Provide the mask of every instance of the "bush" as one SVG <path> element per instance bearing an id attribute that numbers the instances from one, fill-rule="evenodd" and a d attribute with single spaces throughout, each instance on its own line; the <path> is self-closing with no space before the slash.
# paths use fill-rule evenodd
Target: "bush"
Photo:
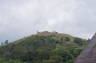
<path id="1" fill-rule="evenodd" d="M 82 45 L 82 41 L 83 43 L 82 39 L 78 38 L 75 38 L 74 41 L 76 43 L 79 45 Z"/>

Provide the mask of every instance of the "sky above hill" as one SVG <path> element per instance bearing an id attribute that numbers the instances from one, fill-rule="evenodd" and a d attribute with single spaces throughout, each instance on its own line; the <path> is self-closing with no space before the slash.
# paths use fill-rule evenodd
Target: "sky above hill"
<path id="1" fill-rule="evenodd" d="M 36 33 L 38 31 L 58 31 L 56 32 L 71 34 L 71 35 L 80 37 L 87 38 L 91 37 L 96 31 L 95 26 L 96 28 L 96 0 L 0 0 L 0 42 L 2 42 L 8 39 L 8 40 L 13 41 L 25 36 Z"/>

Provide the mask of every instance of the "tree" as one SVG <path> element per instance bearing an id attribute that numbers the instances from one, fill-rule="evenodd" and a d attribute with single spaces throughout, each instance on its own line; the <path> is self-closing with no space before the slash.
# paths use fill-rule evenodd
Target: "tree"
<path id="1" fill-rule="evenodd" d="M 70 41 L 70 38 L 69 37 L 65 37 L 65 41 Z"/>
<path id="2" fill-rule="evenodd" d="M 82 39 L 78 38 L 75 38 L 74 41 L 76 43 L 79 45 L 82 45 L 82 41 L 83 43 Z"/>
<path id="3" fill-rule="evenodd" d="M 6 46 L 8 44 L 8 40 L 7 40 L 4 42 Z"/>

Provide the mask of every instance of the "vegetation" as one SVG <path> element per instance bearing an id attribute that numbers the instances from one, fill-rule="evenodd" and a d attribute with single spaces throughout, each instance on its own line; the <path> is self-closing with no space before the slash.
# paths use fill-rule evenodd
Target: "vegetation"
<path id="1" fill-rule="evenodd" d="M 85 46 L 87 44 L 87 40 L 86 40 L 79 38 L 73 37 L 69 35 L 62 34 L 56 33 L 57 34 L 47 32 L 47 35 L 43 35 L 41 34 L 40 36 L 40 33 L 35 35 L 33 35 L 29 37 L 24 38 L 11 43 L 8 43 L 8 39 L 6 42 L 5 40 L 6 44 L 1 45 L 0 48 L 0 63 L 73 63 L 74 59 L 79 55 L 81 51 Z"/>

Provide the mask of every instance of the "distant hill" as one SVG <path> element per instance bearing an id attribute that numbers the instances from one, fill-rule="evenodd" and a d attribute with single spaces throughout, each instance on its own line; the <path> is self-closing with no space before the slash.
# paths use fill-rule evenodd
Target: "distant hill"
<path id="1" fill-rule="evenodd" d="M 51 32 L 46 31 L 42 32 L 39 32 L 36 34 L 26 37 L 23 38 L 14 42 L 3 45 L 0 46 L 0 62 L 5 63 L 3 62 L 7 63 L 5 62 L 10 63 L 72 63 L 74 59 L 78 56 L 81 50 L 86 46 L 87 42 L 87 40 L 76 37 L 74 37 L 70 35 L 56 32 Z"/>

